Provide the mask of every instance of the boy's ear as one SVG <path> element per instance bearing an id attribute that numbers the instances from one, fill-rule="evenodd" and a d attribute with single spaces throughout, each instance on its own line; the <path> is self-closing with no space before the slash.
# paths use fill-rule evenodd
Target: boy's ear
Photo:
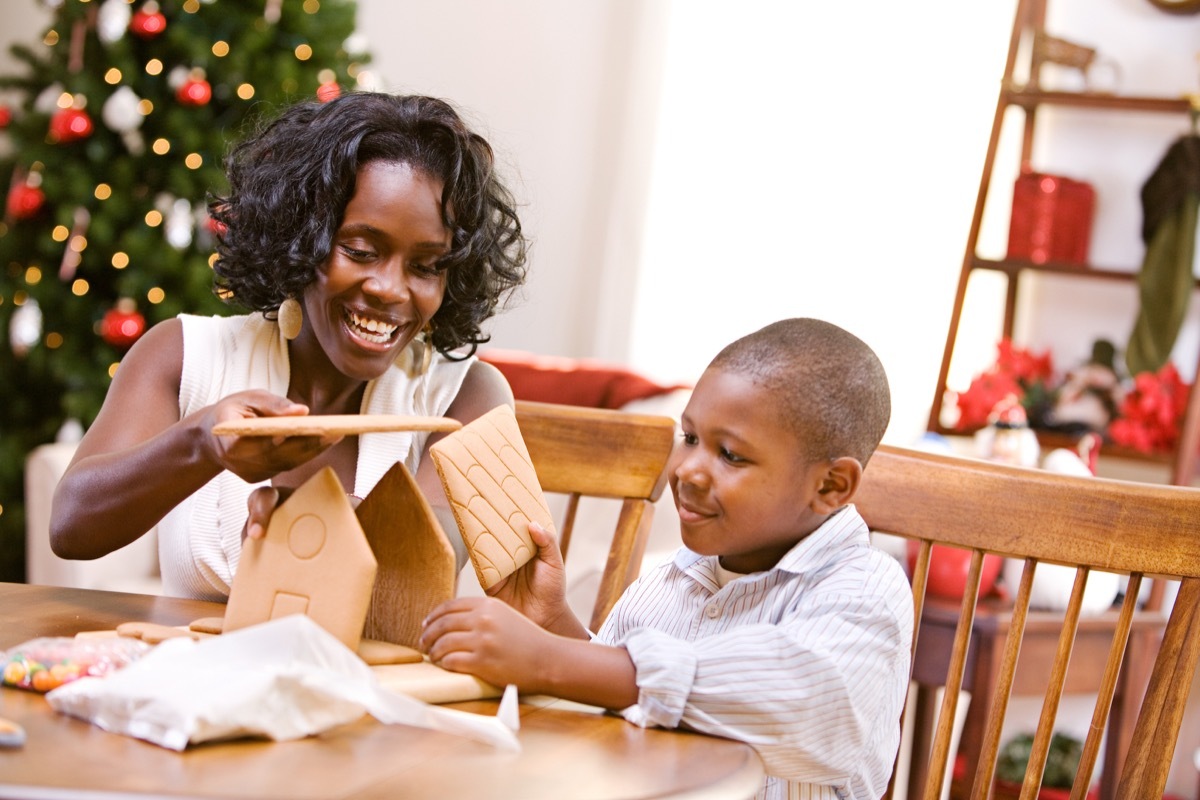
<path id="1" fill-rule="evenodd" d="M 828 515 L 850 502 L 860 483 L 863 470 L 861 463 L 853 457 L 846 456 L 834 459 L 829 465 L 822 478 L 821 486 L 812 501 L 811 508 L 816 514 Z"/>

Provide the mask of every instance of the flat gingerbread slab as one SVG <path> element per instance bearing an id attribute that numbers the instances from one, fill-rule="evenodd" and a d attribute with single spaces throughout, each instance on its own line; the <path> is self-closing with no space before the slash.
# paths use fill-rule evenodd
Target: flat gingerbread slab
<path id="1" fill-rule="evenodd" d="M 213 426 L 212 431 L 215 435 L 246 436 L 307 436 L 352 435 L 376 432 L 407 431 L 452 431 L 461 428 L 459 420 L 443 417 L 393 415 L 353 415 L 316 415 L 257 417 L 224 422 Z"/>
<path id="2" fill-rule="evenodd" d="M 547 530 L 553 530 L 554 523 L 512 408 L 502 404 L 432 445 L 430 451 L 481 586 L 486 590 L 510 575 L 533 557 L 536 550 L 528 531 L 530 521 L 540 522 Z"/>

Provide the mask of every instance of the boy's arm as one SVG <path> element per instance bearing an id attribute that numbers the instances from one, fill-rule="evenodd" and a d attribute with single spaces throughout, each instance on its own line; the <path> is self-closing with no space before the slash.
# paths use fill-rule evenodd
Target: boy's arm
<path id="1" fill-rule="evenodd" d="M 614 612 L 599 638 L 624 647 L 635 664 L 639 691 L 637 705 L 622 712 L 634 724 L 686 728 L 752 743 L 766 765 L 768 774 L 804 783 L 836 783 L 853 774 L 886 783 L 899 737 L 899 717 L 908 681 L 908 655 L 912 629 L 911 590 L 901 569 L 894 567 L 874 576 L 875 590 L 847 592 L 847 583 L 823 592 L 819 586 L 803 593 L 777 622 L 727 618 L 728 607 L 714 617 L 704 612 L 716 606 L 701 606 L 653 625 L 648 621 L 661 607 L 662 586 L 651 583 L 635 584 Z M 690 626 L 700 626 L 701 635 L 689 635 Z M 646 613 L 627 613 L 633 607 Z"/>
<path id="2" fill-rule="evenodd" d="M 425 621 L 420 645 L 434 663 L 452 671 L 469 673 L 495 685 L 516 684 L 521 692 L 546 694 L 574 701 L 611 709 L 622 709 L 634 704 L 638 698 L 635 668 L 624 648 L 600 645 L 583 638 L 573 638 L 549 632 L 519 613 L 511 606 L 494 598 L 456 598 L 437 607 Z"/>

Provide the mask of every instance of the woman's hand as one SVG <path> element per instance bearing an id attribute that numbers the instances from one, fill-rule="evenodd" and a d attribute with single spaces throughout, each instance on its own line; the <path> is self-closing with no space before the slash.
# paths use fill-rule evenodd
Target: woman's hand
<path id="1" fill-rule="evenodd" d="M 494 598 L 464 597 L 448 601 L 435 608 L 425 620 L 419 646 L 432 662 L 450 671 L 469 673 L 495 685 L 515 684 L 524 691 L 540 691 L 543 687 L 540 669 L 547 664 L 547 649 L 555 638 L 509 605 Z"/>
<path id="2" fill-rule="evenodd" d="M 493 585 L 487 592 L 489 596 L 503 601 L 540 626 L 552 632 L 577 638 L 587 638 L 586 630 L 569 609 L 566 600 L 566 583 L 564 563 L 554 535 L 537 523 L 531 522 L 528 529 L 538 550 L 533 558 L 507 578 Z"/>
<path id="3" fill-rule="evenodd" d="M 205 447 L 216 464 L 250 483 L 261 482 L 309 461 L 339 441 L 342 437 L 296 436 L 284 437 L 234 436 L 214 435 L 211 429 L 219 423 L 257 417 L 282 416 L 302 416 L 308 413 L 307 406 L 293 402 L 284 397 L 259 390 L 250 390 L 229 395 L 201 412 L 200 426 L 206 435 Z"/>

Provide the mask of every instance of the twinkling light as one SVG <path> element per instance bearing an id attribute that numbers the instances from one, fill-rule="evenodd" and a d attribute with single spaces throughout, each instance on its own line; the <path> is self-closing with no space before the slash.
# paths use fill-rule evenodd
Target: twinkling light
<path id="1" fill-rule="evenodd" d="M 120 83 L 123 76 L 121 70 L 115 67 L 113 67 L 105 72 L 104 78 L 105 82 L 111 85 L 115 85 Z"/>
<path id="2" fill-rule="evenodd" d="M 236 92 L 238 97 L 243 100 L 249 100 L 255 95 L 255 89 L 250 83 L 243 83 L 238 86 Z"/>
<path id="3" fill-rule="evenodd" d="M 68 92 L 62 92 L 56 100 L 56 104 L 59 108 L 64 109 L 71 108 L 73 105 L 75 100 L 74 95 Z"/>
<path id="4" fill-rule="evenodd" d="M 63 242 L 69 237 L 69 229 L 64 225 L 58 225 L 53 230 L 51 235 L 53 240 L 57 242 Z"/>
<path id="5" fill-rule="evenodd" d="M 130 262 L 129 255 L 119 250 L 118 252 L 114 253 L 111 259 L 111 263 L 114 268 L 119 270 L 126 268 Z"/>
<path id="6" fill-rule="evenodd" d="M 147 292 L 147 298 L 150 303 L 156 305 L 162 302 L 165 298 L 165 294 L 164 290 L 158 287 L 154 287 Z"/>
<path id="7" fill-rule="evenodd" d="M 318 13 L 320 6 L 319 0 L 305 0 L 302 7 L 305 13 L 312 14 Z"/>
<path id="8" fill-rule="evenodd" d="M 113 362 L 108 369 L 108 374 L 110 378 L 114 377 L 116 373 L 119 366 L 119 362 Z"/>
<path id="9" fill-rule="evenodd" d="M 79 253 L 86 249 L 87 245 L 87 238 L 81 235 L 77 235 L 72 238 L 69 246 L 72 251 Z"/>
<path id="10" fill-rule="evenodd" d="M 95 187 L 94 194 L 95 198 L 99 200 L 106 200 L 110 198 L 112 194 L 112 190 L 111 186 L 105 183 L 100 183 Z"/>
<path id="11" fill-rule="evenodd" d="M 57 31 L 53 29 L 47 30 L 47 32 L 42 42 L 47 46 L 55 46 L 59 40 L 59 35 Z"/>
<path id="12" fill-rule="evenodd" d="M 49 332 L 45 338 L 45 344 L 48 349 L 55 349 L 61 347 L 64 342 L 63 336 L 57 332 Z"/>
<path id="13" fill-rule="evenodd" d="M 187 167 L 194 170 L 200 168 L 203 164 L 203 157 L 197 153 L 191 153 L 185 158 L 184 162 Z"/>
<path id="14" fill-rule="evenodd" d="M 197 13 L 201 6 L 199 0 L 186 0 L 182 7 L 185 12 L 191 14 Z"/>
<path id="15" fill-rule="evenodd" d="M 72 284 L 71 289 L 72 293 L 77 296 L 82 296 L 87 294 L 90 289 L 90 286 L 87 280 L 78 277 Z"/>
<path id="16" fill-rule="evenodd" d="M 153 152 L 159 155 L 164 155 L 170 151 L 171 147 L 170 142 L 164 138 L 160 138 L 155 140 L 152 146 Z"/>
<path id="17" fill-rule="evenodd" d="M 39 283 L 42 277 L 42 272 L 40 268 L 36 266 L 29 266 L 25 271 L 24 279 L 26 284 L 31 285 L 35 285 Z"/>
<path id="18" fill-rule="evenodd" d="M 139 112 L 144 116 L 147 116 L 152 113 L 154 109 L 154 105 L 151 100 L 142 98 L 139 102 L 137 107 Z"/>
<path id="19" fill-rule="evenodd" d="M 163 220 L 163 216 L 158 210 L 150 210 L 145 216 L 145 221 L 148 226 L 152 227 L 156 227 L 162 224 Z"/>
<path id="20" fill-rule="evenodd" d="M 163 69 L 163 64 L 161 60 L 155 58 L 148 61 L 145 67 L 146 73 L 153 76 L 159 75 Z"/>
<path id="21" fill-rule="evenodd" d="M 212 46 L 211 50 L 214 55 L 218 57 L 223 57 L 229 54 L 230 50 L 230 47 L 228 43 L 224 41 L 217 41 Z"/>
<path id="22" fill-rule="evenodd" d="M 294 52 L 297 59 L 301 61 L 306 61 L 310 59 L 313 54 L 311 46 L 307 44 L 301 44 L 296 47 Z"/>

